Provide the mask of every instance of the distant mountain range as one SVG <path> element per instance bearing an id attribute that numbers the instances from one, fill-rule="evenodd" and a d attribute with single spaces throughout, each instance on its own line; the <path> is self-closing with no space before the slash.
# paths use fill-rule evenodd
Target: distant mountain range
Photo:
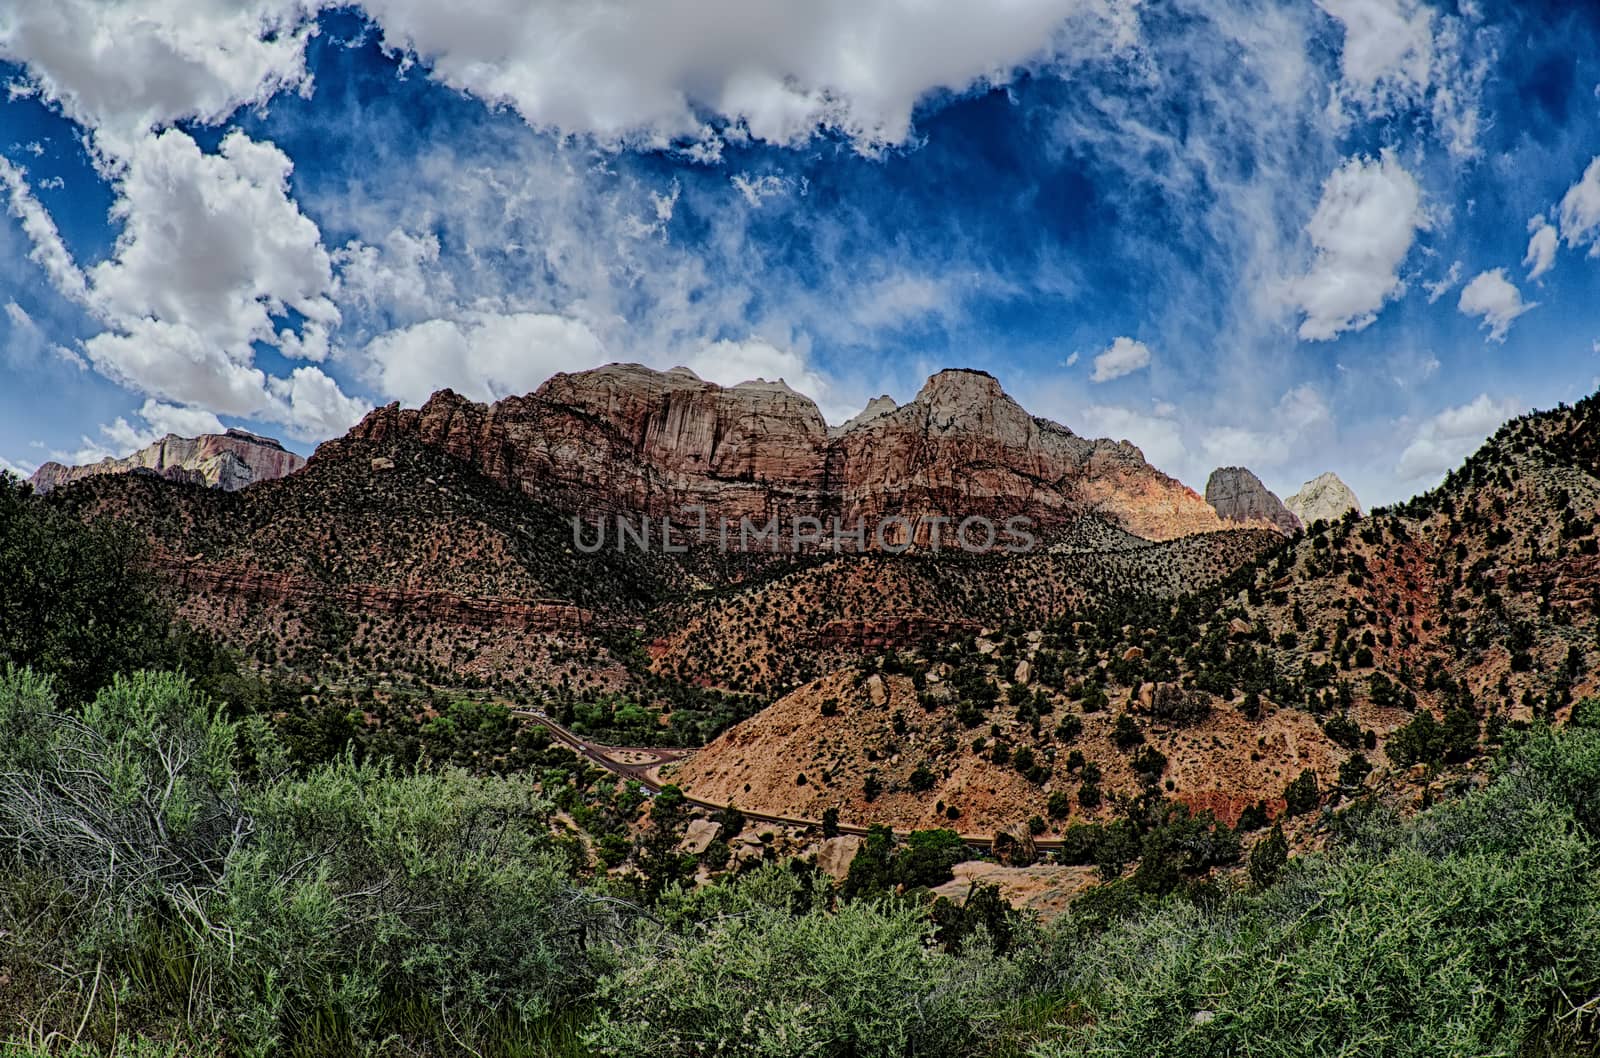
<path id="1" fill-rule="evenodd" d="M 1600 412 L 1594 400 L 1512 422 L 1428 497 L 1366 515 L 1336 476 L 1322 475 L 1282 503 L 1243 467 L 1219 470 L 1204 498 L 1152 466 L 1127 442 L 1088 439 L 1026 412 L 983 372 L 941 371 L 904 407 L 882 397 L 848 424 L 828 429 L 813 403 L 778 381 L 719 387 L 686 372 L 616 365 L 553 378 L 534 393 L 483 406 L 445 390 L 418 409 L 380 408 L 301 467 L 271 442 L 229 434 L 249 451 L 289 458 L 257 465 L 249 488 L 183 488 L 200 469 L 172 443 L 147 473 L 58 477 L 51 500 L 90 518 L 114 516 L 140 527 L 182 613 L 221 634 L 262 668 L 341 685 L 376 679 L 491 688 L 519 700 L 622 693 L 661 713 L 663 737 L 709 738 L 721 728 L 679 724 L 695 694 L 729 692 L 759 711 L 677 768 L 686 786 L 760 811 L 840 809 L 844 819 L 927 826 L 957 809 L 966 828 L 1016 826 L 1068 791 L 1071 818 L 1104 818 L 1151 780 L 1230 819 L 1257 802 L 1281 806 L 1286 781 L 1309 769 L 1325 793 L 1362 783 L 1402 790 L 1409 776 L 1417 716 L 1454 724 L 1452 750 L 1424 749 L 1423 759 L 1445 764 L 1504 725 L 1561 712 L 1600 672 L 1600 566 L 1594 529 L 1600 518 Z M 911 548 L 737 550 L 691 536 L 686 550 L 582 547 L 583 530 L 613 518 L 676 517 L 703 508 L 709 521 L 1029 518 L 1039 539 L 1027 553 L 935 551 L 921 532 Z"/>
<path id="2" fill-rule="evenodd" d="M 298 470 L 306 460 L 287 450 L 278 441 L 231 428 L 224 433 L 185 438 L 170 434 L 124 458 L 107 458 L 97 463 L 70 467 L 54 461 L 42 464 L 28 480 L 41 493 L 86 477 L 143 471 L 172 481 L 192 483 L 233 491 L 260 481 L 276 479 Z"/>

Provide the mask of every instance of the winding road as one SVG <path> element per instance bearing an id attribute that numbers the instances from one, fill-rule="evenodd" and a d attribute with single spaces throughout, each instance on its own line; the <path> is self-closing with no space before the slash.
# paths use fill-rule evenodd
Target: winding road
<path id="1" fill-rule="evenodd" d="M 656 768 L 682 760 L 692 754 L 694 750 L 645 747 L 611 747 L 585 740 L 552 718 L 542 709 L 524 706 L 511 706 L 510 711 L 515 715 L 543 726 L 559 741 L 592 763 L 625 779 L 636 781 L 652 794 L 658 793 L 663 785 L 653 774 Z M 741 808 L 737 810 L 748 820 L 790 827 L 821 829 L 819 820 L 768 814 Z M 973 848 L 990 849 L 993 845 L 993 836 L 961 834 L 962 841 Z M 685 793 L 685 801 L 711 811 L 724 811 L 728 805 L 697 798 Z M 1065 842 L 1059 838 L 1033 838 L 1034 847 L 1039 850 L 1059 849 Z M 869 827 L 840 822 L 838 833 L 865 836 Z M 904 837 L 909 831 L 895 830 L 896 835 Z"/>

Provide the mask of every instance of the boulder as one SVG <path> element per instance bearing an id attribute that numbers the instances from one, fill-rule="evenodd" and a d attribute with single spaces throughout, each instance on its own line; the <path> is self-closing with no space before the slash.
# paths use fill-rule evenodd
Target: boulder
<path id="1" fill-rule="evenodd" d="M 701 855 L 719 835 L 722 829 L 720 823 L 707 819 L 695 819 L 688 824 L 683 841 L 679 845 L 680 851 L 693 855 Z"/>
<path id="2" fill-rule="evenodd" d="M 824 840 L 816 853 L 816 867 L 835 881 L 842 881 L 848 873 L 851 862 L 864 843 L 859 835 L 840 835 Z"/>

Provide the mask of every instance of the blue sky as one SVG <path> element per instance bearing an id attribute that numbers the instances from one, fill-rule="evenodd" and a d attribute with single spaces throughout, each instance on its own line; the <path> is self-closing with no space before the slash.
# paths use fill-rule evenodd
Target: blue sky
<path id="1" fill-rule="evenodd" d="M 244 425 L 307 451 L 379 402 L 416 403 L 445 384 L 481 399 L 534 389 L 549 374 L 616 360 L 687 366 L 721 383 L 782 376 L 840 422 L 879 392 L 906 400 L 941 366 L 987 368 L 1028 408 L 1088 435 L 1132 439 L 1153 462 L 1200 489 L 1213 466 L 1245 463 L 1282 494 L 1330 468 L 1376 504 L 1426 489 L 1510 414 L 1585 396 L 1600 378 L 1600 10 L 1588 5 L 1345 0 L 1311 2 L 1062 0 L 783 3 L 779 0 L 530 1 L 514 16 L 492 0 L 380 0 L 338 8 L 306 0 L 65 0 L 49 5 L 0 0 L 0 199 L 0 466 L 121 454 L 161 434 Z"/>

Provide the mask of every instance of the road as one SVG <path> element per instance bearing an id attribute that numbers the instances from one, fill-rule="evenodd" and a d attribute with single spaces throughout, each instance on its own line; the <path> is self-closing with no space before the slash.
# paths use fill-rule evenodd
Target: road
<path id="1" fill-rule="evenodd" d="M 513 714 L 543 726 L 558 740 L 594 764 L 623 778 L 636 781 L 653 794 L 660 791 L 662 784 L 652 773 L 658 767 L 679 761 L 692 754 L 694 750 L 641 747 L 611 747 L 585 740 L 552 718 L 542 709 L 512 705 L 510 710 Z M 821 829 L 820 820 L 769 814 L 739 808 L 746 820 L 790 827 Z M 961 834 L 962 842 L 975 848 L 988 849 L 993 845 L 993 835 Z M 685 801 L 711 811 L 723 811 L 728 805 L 696 798 L 685 793 Z M 1034 847 L 1040 851 L 1063 847 L 1063 839 L 1034 838 Z M 866 836 L 868 827 L 840 822 L 838 833 Z M 897 829 L 896 834 L 903 837 L 909 832 Z"/>

